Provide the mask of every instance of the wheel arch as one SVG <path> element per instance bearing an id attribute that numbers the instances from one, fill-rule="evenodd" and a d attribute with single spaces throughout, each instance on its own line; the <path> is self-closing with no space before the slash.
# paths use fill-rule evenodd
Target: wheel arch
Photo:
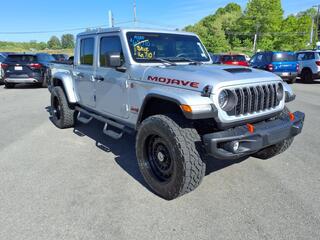
<path id="1" fill-rule="evenodd" d="M 165 96 L 158 94 L 153 93 L 146 96 L 139 112 L 137 123 L 137 127 L 138 126 L 140 125 L 142 121 L 151 116 L 159 114 L 177 113 L 182 116 L 186 118 L 187 118 L 180 106 L 181 106 L 181 102 L 179 100 L 166 96 Z"/>
<path id="2" fill-rule="evenodd" d="M 57 73 L 52 76 L 52 87 L 60 86 L 63 90 L 67 98 L 69 103 L 73 104 L 77 102 L 77 97 L 74 91 L 74 84 L 72 76 L 70 74 L 62 73 Z"/>

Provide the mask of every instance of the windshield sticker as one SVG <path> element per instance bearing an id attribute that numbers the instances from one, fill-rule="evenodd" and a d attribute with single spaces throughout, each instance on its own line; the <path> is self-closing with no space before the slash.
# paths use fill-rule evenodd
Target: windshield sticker
<path id="1" fill-rule="evenodd" d="M 134 56 L 140 59 L 151 59 L 155 56 L 154 55 L 150 50 L 150 48 L 151 44 L 149 39 L 145 39 L 145 36 L 137 36 L 137 35 L 130 38 L 130 43 L 133 47 L 134 51 Z"/>

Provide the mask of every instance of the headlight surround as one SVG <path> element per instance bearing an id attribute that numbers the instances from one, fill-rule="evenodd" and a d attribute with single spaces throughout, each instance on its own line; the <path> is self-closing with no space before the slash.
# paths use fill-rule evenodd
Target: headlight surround
<path id="1" fill-rule="evenodd" d="M 237 98 L 233 91 L 227 90 L 222 90 L 219 95 L 218 98 L 219 105 L 221 109 L 227 112 L 232 110 L 236 105 L 237 103 Z"/>
<path id="2" fill-rule="evenodd" d="M 278 84 L 277 91 L 277 100 L 280 101 L 283 99 L 284 95 L 284 89 L 282 84 Z"/>

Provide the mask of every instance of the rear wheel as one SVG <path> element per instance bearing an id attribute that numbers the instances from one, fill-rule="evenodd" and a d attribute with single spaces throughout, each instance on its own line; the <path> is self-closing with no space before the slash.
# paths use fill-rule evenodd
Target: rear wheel
<path id="1" fill-rule="evenodd" d="M 201 158 L 201 138 L 197 132 L 190 123 L 182 118 L 173 116 L 156 115 L 144 120 L 138 130 L 136 142 L 136 152 L 140 170 L 145 180 L 154 192 L 165 199 L 170 200 L 174 199 L 187 193 L 192 191 L 199 186 L 205 174 L 206 166 L 205 162 Z"/>
<path id="2" fill-rule="evenodd" d="M 67 99 L 63 90 L 61 87 L 54 87 L 51 93 L 51 106 L 52 120 L 53 122 L 57 127 L 62 129 L 69 128 L 73 127 L 75 123 L 75 110 L 71 109 L 69 105 Z"/>
<path id="3" fill-rule="evenodd" d="M 288 79 L 287 83 L 292 84 L 296 83 L 296 78 L 290 78 L 292 79 Z"/>
<path id="4" fill-rule="evenodd" d="M 14 88 L 15 84 L 11 83 L 5 83 L 5 87 L 8 89 Z"/>
<path id="5" fill-rule="evenodd" d="M 313 82 L 313 75 L 311 70 L 309 69 L 304 69 L 301 74 L 301 77 L 302 81 L 310 83 Z"/>

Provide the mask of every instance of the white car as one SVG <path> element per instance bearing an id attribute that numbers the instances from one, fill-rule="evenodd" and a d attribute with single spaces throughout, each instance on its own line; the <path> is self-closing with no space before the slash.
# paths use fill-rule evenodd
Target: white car
<path id="1" fill-rule="evenodd" d="M 302 51 L 297 53 L 297 60 L 299 64 L 299 75 L 304 82 L 311 82 L 315 79 L 320 79 L 320 51 L 314 51 L 311 50 L 307 51 Z"/>

